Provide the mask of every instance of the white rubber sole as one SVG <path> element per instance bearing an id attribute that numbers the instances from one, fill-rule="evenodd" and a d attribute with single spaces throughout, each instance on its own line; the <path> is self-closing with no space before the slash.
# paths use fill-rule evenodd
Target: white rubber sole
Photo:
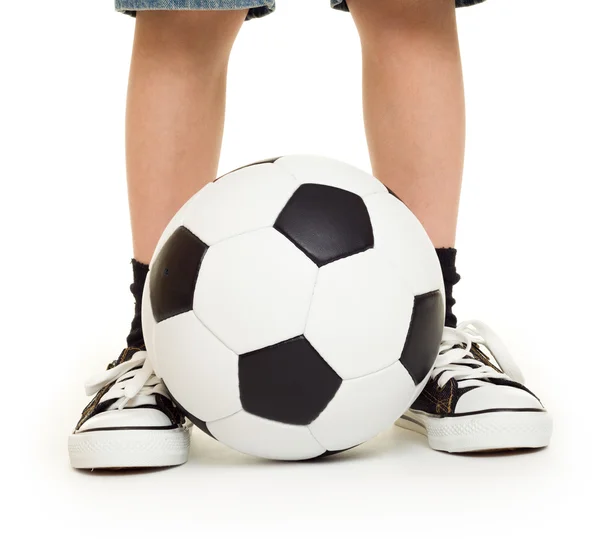
<path id="1" fill-rule="evenodd" d="M 190 428 L 184 426 L 176 429 L 160 430 L 123 430 L 80 432 L 69 436 L 68 445 L 71 467 L 78 469 L 125 468 L 158 467 L 179 465 L 186 462 L 188 458 L 190 445 Z"/>
<path id="2" fill-rule="evenodd" d="M 395 424 L 401 427 L 427 436 L 429 444 L 432 449 L 454 453 L 466 452 L 495 451 L 513 449 L 545 447 L 549 444 L 552 432 L 552 419 L 546 411 L 498 411 L 453 417 L 439 417 L 409 409 Z"/>

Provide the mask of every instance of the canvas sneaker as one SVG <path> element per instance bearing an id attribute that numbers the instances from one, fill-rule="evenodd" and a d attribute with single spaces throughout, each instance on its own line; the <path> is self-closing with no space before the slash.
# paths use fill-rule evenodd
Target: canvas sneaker
<path id="1" fill-rule="evenodd" d="M 137 348 L 126 348 L 117 359 L 108 366 L 107 370 L 86 383 L 87 395 L 95 395 L 91 402 L 87 405 L 74 431 L 69 437 L 68 446 L 71 465 L 75 468 L 91 469 L 98 468 L 129 468 L 170 466 L 186 463 L 189 453 L 191 425 L 171 400 L 162 380 L 155 375 L 145 350 Z"/>
<path id="2" fill-rule="evenodd" d="M 471 452 L 546 447 L 549 443 L 552 431 L 552 420 L 539 399 L 524 385 L 523 376 L 498 336 L 486 325 L 478 321 L 468 321 L 455 328 L 444 328 L 441 346 L 431 377 L 420 395 L 403 416 L 396 421 L 396 425 L 427 435 L 430 448 L 450 452 Z"/>

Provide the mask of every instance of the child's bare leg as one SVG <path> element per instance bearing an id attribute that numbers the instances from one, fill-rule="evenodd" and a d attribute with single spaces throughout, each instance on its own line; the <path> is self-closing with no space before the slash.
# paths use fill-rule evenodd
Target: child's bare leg
<path id="1" fill-rule="evenodd" d="M 365 127 L 374 174 L 390 187 L 420 219 L 436 247 L 454 247 L 464 156 L 465 118 L 463 80 L 456 25 L 454 0 L 347 0 L 359 32 L 363 53 L 363 82 Z"/>
<path id="2" fill-rule="evenodd" d="M 437 249 L 446 291 L 446 324 L 436 364 L 421 394 L 395 424 L 427 435 L 431 448 L 451 452 L 470 452 L 546 446 L 549 442 L 553 424 L 541 402 L 522 386 L 518 369 L 511 373 L 500 373 L 489 366 L 494 354 L 488 338 L 499 342 L 488 327 L 479 322 L 455 329 L 457 320 L 452 311 L 454 302 L 452 288 L 459 278 L 456 272 L 454 243 L 463 164 L 465 129 L 463 84 L 456 26 L 454 0 L 347 0 L 361 36 L 364 68 L 364 114 L 371 159 L 375 174 L 395 191 L 420 219 Z M 473 392 L 460 392 L 465 377 L 477 385 Z M 467 421 L 473 427 L 456 436 L 458 421 Z M 456 395 L 449 408 L 447 396 L 450 392 Z M 472 344 L 475 335 L 479 344 L 477 349 Z"/>
<path id="3" fill-rule="evenodd" d="M 167 223 L 186 200 L 216 175 L 223 132 L 227 68 L 230 50 L 246 15 L 246 10 L 234 11 L 138 11 L 130 75 L 127 105 L 126 131 L 128 185 L 135 259 L 144 263 L 149 262 L 158 239 Z"/>
<path id="4" fill-rule="evenodd" d="M 135 301 L 135 312 L 125 350 L 106 372 L 94 379 L 90 392 L 98 392 L 85 410 L 68 442 L 72 467 L 77 468 L 137 468 L 178 465 L 186 462 L 189 453 L 190 433 L 184 417 L 166 395 L 166 389 L 153 374 L 147 357 L 141 322 L 142 294 L 152 254 L 162 230 L 181 205 L 216 174 L 223 131 L 227 67 L 230 50 L 247 11 L 138 11 L 127 102 L 127 170 L 135 259 L 133 263 L 134 280 L 131 288 Z M 150 8 L 161 5 L 157 1 L 145 3 Z"/>

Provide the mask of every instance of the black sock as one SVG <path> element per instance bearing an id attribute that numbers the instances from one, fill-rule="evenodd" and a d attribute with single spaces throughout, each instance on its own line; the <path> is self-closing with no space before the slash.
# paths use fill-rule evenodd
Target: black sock
<path id="1" fill-rule="evenodd" d="M 453 286 L 459 282 L 461 276 L 457 273 L 455 264 L 457 249 L 449 248 L 440 248 L 436 250 L 441 267 L 445 287 L 446 305 L 445 326 L 456 328 L 457 324 L 457 319 L 452 310 L 456 302 L 453 296 Z"/>
<path id="2" fill-rule="evenodd" d="M 130 333 L 127 338 L 127 347 L 144 348 L 145 344 L 142 332 L 141 317 L 142 295 L 145 282 L 149 266 L 132 259 L 133 275 L 133 282 L 130 288 L 135 300 L 135 313 L 131 325 Z"/>

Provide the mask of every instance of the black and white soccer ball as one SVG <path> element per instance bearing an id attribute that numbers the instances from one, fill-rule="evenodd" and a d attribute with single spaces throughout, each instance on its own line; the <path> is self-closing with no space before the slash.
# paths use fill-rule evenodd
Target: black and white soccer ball
<path id="1" fill-rule="evenodd" d="M 151 363 L 180 407 L 198 427 L 221 442 L 244 453 L 273 459 L 302 460 L 345 450 L 365 442 L 391 425 L 409 406 L 424 385 L 435 360 L 442 333 L 445 307 L 442 276 L 435 250 L 416 217 L 374 177 L 344 163 L 316 156 L 288 156 L 247 166 L 226 175 L 205 187 L 187 202 L 164 231 L 151 263 L 143 300 L 143 329 Z"/>

